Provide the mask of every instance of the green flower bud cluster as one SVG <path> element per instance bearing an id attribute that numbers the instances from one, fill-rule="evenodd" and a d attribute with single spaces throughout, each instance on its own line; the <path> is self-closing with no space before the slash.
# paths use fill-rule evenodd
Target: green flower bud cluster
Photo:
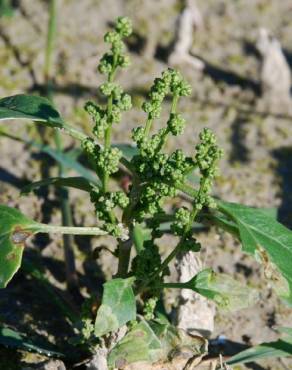
<path id="1" fill-rule="evenodd" d="M 112 210 L 116 207 L 120 207 L 121 209 L 125 209 L 129 203 L 129 199 L 125 193 L 121 191 L 113 192 L 104 192 L 97 188 L 94 188 L 90 193 L 90 198 L 95 207 L 96 215 L 99 220 L 104 221 L 103 229 L 111 235 L 121 238 L 124 231 L 121 224 L 118 224 L 111 219 L 111 214 Z"/>
<path id="2" fill-rule="evenodd" d="M 136 208 L 137 218 L 139 220 L 144 218 L 148 215 L 154 215 L 159 212 L 162 212 L 163 201 L 165 197 L 174 197 L 177 191 L 174 187 L 157 180 L 156 182 L 155 180 L 146 184 L 142 189 L 140 198 L 138 204 Z"/>
<path id="3" fill-rule="evenodd" d="M 185 120 L 182 116 L 181 114 L 172 113 L 167 123 L 168 128 L 172 135 L 177 136 L 183 133 L 185 126 L 186 121 Z"/>
<path id="4" fill-rule="evenodd" d="M 133 137 L 136 142 L 139 149 L 139 154 L 133 157 L 132 162 L 142 182 L 147 182 L 147 185 L 145 185 L 137 207 L 139 218 L 144 217 L 148 214 L 154 215 L 155 213 L 160 212 L 165 197 L 174 197 L 176 193 L 175 183 L 179 182 L 183 182 L 186 176 L 185 174 L 187 169 L 194 164 L 192 158 L 185 156 L 181 150 L 177 150 L 169 155 L 158 152 L 161 141 L 161 137 L 164 133 L 163 129 L 160 130 L 158 134 L 154 135 L 149 139 L 145 138 L 143 128 L 139 127 L 133 131 Z"/>
<path id="5" fill-rule="evenodd" d="M 132 272 L 135 277 L 139 280 L 143 281 L 143 280 L 148 278 L 161 264 L 161 259 L 158 247 L 154 242 L 149 240 L 144 242 L 144 247 L 142 251 L 133 259 L 132 264 Z"/>
<path id="6" fill-rule="evenodd" d="M 107 192 L 105 193 L 95 187 L 90 193 L 91 202 L 95 205 L 96 213 L 98 218 L 105 221 L 111 221 L 109 217 L 109 212 L 113 210 L 117 206 L 123 209 L 127 207 L 129 203 L 129 199 L 125 193 L 121 191 L 115 192 Z"/>
<path id="7" fill-rule="evenodd" d="M 201 141 L 196 147 L 196 153 L 195 158 L 201 172 L 204 177 L 213 178 L 216 176 L 216 169 L 217 171 L 216 162 L 223 156 L 223 151 L 218 147 L 216 137 L 214 133 L 208 128 L 204 128 L 202 132 L 200 133 L 199 137 Z"/>
<path id="8" fill-rule="evenodd" d="M 100 168 L 105 173 L 112 174 L 118 171 L 118 168 L 119 162 L 122 156 L 122 152 L 117 148 L 110 148 L 108 149 L 101 149 L 97 152 L 96 153 L 96 163 L 99 169 Z"/>
<path id="9" fill-rule="evenodd" d="M 155 317 L 154 312 L 158 299 L 157 297 L 154 297 L 150 298 L 146 301 L 144 306 L 143 309 L 143 315 L 145 319 L 145 320 L 149 321 L 154 319 Z"/>
<path id="10" fill-rule="evenodd" d="M 125 37 L 128 37 L 132 32 L 132 28 L 131 23 L 129 19 L 125 17 L 119 17 L 116 22 L 114 30 L 106 33 L 104 37 L 104 42 L 111 44 L 111 50 L 102 57 L 99 64 L 98 69 L 100 73 L 105 74 L 111 74 L 117 66 L 124 68 L 129 66 L 130 62 L 129 57 L 123 53 L 125 46 L 124 42 L 121 40 Z"/>
<path id="11" fill-rule="evenodd" d="M 152 120 L 152 119 L 160 117 L 161 110 L 161 106 L 165 96 L 171 93 L 176 96 L 189 96 L 191 93 L 191 88 L 189 84 L 184 80 L 180 73 L 170 68 L 163 72 L 161 77 L 154 80 L 154 83 L 150 90 L 149 97 L 151 99 L 143 104 L 142 108 L 148 115 L 148 119 Z"/>
<path id="12" fill-rule="evenodd" d="M 91 116 L 94 126 L 92 131 L 95 136 L 100 139 L 102 139 L 106 130 L 108 127 L 108 121 L 106 113 L 106 111 L 102 109 L 103 108 L 99 106 L 90 101 L 88 101 L 85 105 L 84 109 L 85 109 L 87 113 Z"/>
<path id="13" fill-rule="evenodd" d="M 119 162 L 122 156 L 122 152 L 117 148 L 112 147 L 108 149 L 103 149 L 98 146 L 94 143 L 93 139 L 88 138 L 82 142 L 82 147 L 88 155 L 93 161 L 98 171 L 102 171 L 103 173 L 112 174 L 118 171 Z"/>
<path id="14" fill-rule="evenodd" d="M 175 214 L 175 220 L 171 225 L 171 231 L 176 235 L 180 235 L 180 236 L 184 234 L 185 229 L 190 222 L 191 220 L 191 214 L 189 210 L 184 207 L 182 207 L 178 209 Z"/>
<path id="15" fill-rule="evenodd" d="M 201 248 L 201 244 L 195 239 L 190 235 L 187 235 L 187 236 L 184 241 L 181 247 L 181 252 L 188 252 L 190 251 L 195 252 L 199 252 Z"/>
<path id="16" fill-rule="evenodd" d="M 215 135 L 210 129 L 206 128 L 199 135 L 201 141 L 196 147 L 196 151 L 195 160 L 200 170 L 202 176 L 200 180 L 200 190 L 197 194 L 194 200 L 194 205 L 197 210 L 202 209 L 205 205 L 211 208 L 215 208 L 216 204 L 213 198 L 209 195 L 211 191 L 212 185 L 212 181 L 218 173 L 218 168 L 217 164 L 219 159 L 222 157 L 223 153 L 222 149 L 219 148 L 217 144 L 217 140 Z"/>

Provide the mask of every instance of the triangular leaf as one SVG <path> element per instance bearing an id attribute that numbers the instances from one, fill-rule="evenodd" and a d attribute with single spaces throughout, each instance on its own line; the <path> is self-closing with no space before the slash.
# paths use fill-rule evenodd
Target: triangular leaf
<path id="1" fill-rule="evenodd" d="M 284 226 L 276 221 L 271 215 L 265 213 L 260 209 L 252 208 L 238 204 L 218 201 L 219 210 L 228 215 L 237 226 L 239 230 L 239 236 L 243 246 L 243 250 L 248 253 L 253 255 L 264 264 L 266 274 L 274 285 L 278 294 L 287 300 L 292 305 L 292 270 L 291 266 L 292 256 L 292 232 Z M 280 272 L 284 279 L 282 279 Z"/>
<path id="2" fill-rule="evenodd" d="M 241 284 L 229 276 L 230 275 L 216 273 L 209 269 L 205 269 L 200 272 L 192 279 L 188 283 L 182 283 L 182 289 L 184 284 L 185 284 L 185 287 L 193 290 L 209 299 L 213 300 L 222 308 L 228 310 L 235 310 L 242 309 L 255 304 L 258 298 L 258 294 L 255 290 Z"/>
<path id="3" fill-rule="evenodd" d="M 16 209 L 0 205 L 0 288 L 5 288 L 14 275 L 20 267 L 21 264 L 23 251 L 26 239 L 36 231 L 36 223 L 23 215 Z"/>
<path id="4" fill-rule="evenodd" d="M 143 320 L 134 326 L 127 334 L 113 349 L 110 353 L 108 359 L 108 364 L 110 369 L 123 367 L 127 364 L 139 361 L 145 361 L 154 362 L 160 359 L 161 353 L 161 345 L 160 341 L 152 329 L 147 322 Z"/>
<path id="5" fill-rule="evenodd" d="M 104 290 L 102 299 L 102 303 L 97 313 L 95 324 L 95 335 L 99 337 L 108 333 L 116 330 L 128 322 L 136 318 L 136 303 L 132 288 L 134 280 L 133 278 L 124 279 L 118 278 L 119 279 L 114 279 L 104 284 Z"/>

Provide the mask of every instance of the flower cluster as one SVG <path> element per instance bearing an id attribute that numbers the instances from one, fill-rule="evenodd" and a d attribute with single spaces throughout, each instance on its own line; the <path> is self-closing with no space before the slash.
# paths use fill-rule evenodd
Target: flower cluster
<path id="1" fill-rule="evenodd" d="M 161 264 L 161 259 L 159 251 L 157 245 L 153 241 L 149 240 L 144 242 L 143 249 L 132 261 L 132 272 L 136 278 L 141 281 L 147 279 Z"/>
<path id="2" fill-rule="evenodd" d="M 125 48 L 124 41 L 123 43 L 122 39 L 129 36 L 132 32 L 132 27 L 131 23 L 128 18 L 124 17 L 119 17 L 116 22 L 114 30 L 106 33 L 104 37 L 104 42 L 111 44 L 111 48 L 109 52 L 105 53 L 101 59 L 99 64 L 98 69 L 100 73 L 109 75 L 114 72 L 117 66 L 124 68 L 129 66 L 130 62 L 129 57 L 125 54 L 123 52 Z"/>
<path id="3" fill-rule="evenodd" d="M 148 115 L 148 119 L 151 120 L 160 116 L 161 110 L 161 106 L 164 99 L 170 93 L 175 96 L 189 96 L 191 93 L 191 87 L 182 77 L 180 73 L 170 68 L 163 72 L 161 77 L 154 80 L 154 83 L 150 90 L 149 96 L 150 100 L 143 104 L 142 108 Z"/>
<path id="4" fill-rule="evenodd" d="M 117 19 L 114 30 L 107 32 L 104 38 L 105 42 L 111 45 L 110 50 L 101 58 L 98 69 L 102 74 L 107 74 L 107 81 L 101 85 L 99 89 L 101 93 L 107 100 L 107 104 L 103 106 L 90 101 L 86 103 L 85 109 L 90 116 L 93 122 L 92 134 L 98 139 L 104 139 L 104 147 L 97 145 L 93 139 L 89 138 L 83 141 L 82 145 L 102 182 L 102 189 L 94 189 L 91 194 L 91 199 L 95 206 L 97 217 L 104 222 L 104 228 L 111 234 L 116 236 L 121 228 L 113 215 L 112 210 L 117 206 L 124 208 L 128 205 L 128 197 L 123 192 L 111 193 L 107 191 L 108 177 L 117 172 L 122 153 L 119 149 L 112 147 L 110 142 L 111 130 L 112 125 L 121 121 L 121 113 L 130 109 L 132 105 L 130 95 L 124 92 L 121 86 L 113 81 L 114 75 L 118 67 L 125 67 L 130 64 L 128 56 L 124 54 L 125 45 L 122 39 L 131 35 L 132 27 L 130 22 L 126 17 L 121 17 Z"/>
<path id="5" fill-rule="evenodd" d="M 91 202 L 95 205 L 95 209 L 97 217 L 105 222 L 104 229 L 113 235 L 117 237 L 121 237 L 121 233 L 123 232 L 121 225 L 116 223 L 112 218 L 112 212 L 116 207 L 120 207 L 121 209 L 125 209 L 129 203 L 129 199 L 125 193 L 121 191 L 113 192 L 104 192 L 98 188 L 93 188 L 90 193 Z"/>
<path id="6" fill-rule="evenodd" d="M 166 128 L 162 128 L 155 134 L 150 137 L 148 136 L 147 127 L 153 119 L 159 117 L 163 100 L 167 94 L 171 94 L 175 103 L 179 97 L 188 95 L 192 92 L 189 84 L 183 79 L 179 72 L 172 69 L 168 69 L 162 73 L 161 78 L 156 78 L 149 94 L 149 100 L 143 104 L 143 110 L 148 114 L 146 128 L 142 127 L 135 128 L 132 133 L 133 140 L 135 141 L 139 150 L 139 154 L 132 159 L 132 163 L 142 183 L 146 183 L 142 187 L 141 196 L 138 204 L 136 208 L 136 217 L 139 219 L 143 218 L 148 214 L 153 215 L 158 212 L 162 211 L 162 205 L 165 197 L 172 197 L 176 195 L 176 183 L 184 180 L 186 170 L 194 163 L 192 158 L 185 156 L 181 150 L 178 150 L 169 155 L 161 152 L 168 134 L 177 135 L 182 133 L 185 123 L 184 117 L 174 111 L 171 112 Z"/>
<path id="7" fill-rule="evenodd" d="M 218 160 L 223 156 L 223 150 L 219 148 L 217 144 L 217 140 L 215 135 L 210 129 L 206 128 L 200 133 L 200 143 L 196 147 L 196 152 L 195 159 L 198 166 L 200 170 L 201 175 L 200 184 L 200 190 L 194 200 L 195 207 L 199 210 L 206 206 L 211 208 L 215 208 L 216 204 L 213 198 L 209 195 L 211 191 L 213 179 L 218 173 Z"/>

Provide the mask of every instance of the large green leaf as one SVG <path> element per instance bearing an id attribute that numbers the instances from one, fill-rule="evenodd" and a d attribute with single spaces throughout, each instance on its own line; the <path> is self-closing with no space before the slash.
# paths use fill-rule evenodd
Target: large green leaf
<path id="1" fill-rule="evenodd" d="M 133 292 L 132 285 L 135 279 L 131 278 L 124 279 L 118 278 L 119 279 L 114 279 L 104 284 L 104 290 L 102 299 L 102 303 L 97 313 L 95 324 L 95 335 L 99 337 L 108 333 L 116 330 L 128 322 L 136 318 L 136 304 Z"/>
<path id="2" fill-rule="evenodd" d="M 26 239 L 35 232 L 36 223 L 23 215 L 15 209 L 0 205 L 0 288 L 5 288 L 14 275 L 20 267 Z"/>
<path id="3" fill-rule="evenodd" d="M 32 96 L 20 94 L 0 99 L 0 120 L 15 119 L 29 119 L 35 121 L 40 121 L 45 123 L 52 127 L 62 128 L 64 122 L 59 113 L 48 99 L 41 97 L 36 96 Z"/>
<path id="4" fill-rule="evenodd" d="M 189 353 L 192 358 L 196 356 L 200 357 L 206 353 L 207 349 L 207 342 L 203 337 L 197 336 L 191 336 L 181 329 L 175 327 L 165 320 L 156 319 L 148 322 L 144 320 L 141 321 L 132 328 L 127 334 L 113 349 L 110 353 L 108 359 L 108 363 L 110 368 L 122 367 L 128 364 L 139 361 L 145 361 L 149 362 L 164 361 L 170 358 L 177 353 Z"/>
<path id="5" fill-rule="evenodd" d="M 88 192 L 90 192 L 92 188 L 90 184 L 85 178 L 81 177 L 69 177 L 65 178 L 61 177 L 52 177 L 54 178 L 49 178 L 34 182 L 22 188 L 21 191 L 22 194 L 27 194 L 41 187 L 46 186 L 53 185 L 59 187 L 71 187 Z"/>
<path id="6" fill-rule="evenodd" d="M 18 348 L 27 351 L 32 352 L 36 352 L 44 356 L 61 358 L 65 355 L 55 350 L 55 348 L 50 344 L 45 345 L 36 343 L 33 342 L 22 334 L 16 331 L 9 328 L 0 326 L 0 344 L 7 347 Z"/>
<path id="7" fill-rule="evenodd" d="M 182 288 L 189 288 L 208 298 L 213 300 L 222 308 L 228 310 L 235 310 L 242 309 L 255 304 L 258 298 L 258 294 L 255 290 L 241 284 L 229 276 L 230 275 L 216 273 L 209 269 L 205 269 L 200 272 L 187 283 L 182 283 Z"/>
<path id="8" fill-rule="evenodd" d="M 239 232 L 239 237 L 243 246 L 243 251 L 253 255 L 264 264 L 265 271 L 266 275 L 274 286 L 278 294 L 292 304 L 292 232 L 284 226 L 276 221 L 271 215 L 267 214 L 260 209 L 252 208 L 238 204 L 218 201 L 219 210 L 227 215 L 237 225 Z"/>
<path id="9" fill-rule="evenodd" d="M 232 357 L 226 362 L 228 365 L 232 365 L 257 361 L 262 359 L 274 357 L 285 357 L 292 356 L 292 339 L 287 339 L 283 340 L 281 339 L 274 342 L 267 343 L 263 343 L 257 346 L 250 348 L 239 353 Z"/>
<path id="10" fill-rule="evenodd" d="M 108 359 L 108 364 L 110 369 L 123 367 L 127 364 L 139 361 L 145 361 L 154 362 L 160 359 L 161 353 L 161 343 L 157 336 L 147 322 L 143 320 L 136 325 L 128 333 L 113 349 L 110 353 Z"/>

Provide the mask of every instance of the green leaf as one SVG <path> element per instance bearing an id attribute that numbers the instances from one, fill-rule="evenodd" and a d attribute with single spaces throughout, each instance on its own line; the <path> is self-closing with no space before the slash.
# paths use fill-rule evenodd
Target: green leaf
<path id="1" fill-rule="evenodd" d="M 104 284 L 104 290 L 102 299 L 102 303 L 97 313 L 95 324 L 95 335 L 99 337 L 108 333 L 116 330 L 128 322 L 136 318 L 136 303 L 132 288 L 134 278 L 123 279 L 119 278 L 118 279 L 114 279 Z"/>
<path id="2" fill-rule="evenodd" d="M 144 227 L 140 224 L 136 222 L 133 228 L 133 242 L 136 249 L 136 252 L 139 253 L 143 250 L 144 246 L 143 246 L 145 241 L 151 239 L 151 230 L 148 228 Z"/>
<path id="3" fill-rule="evenodd" d="M 59 177 L 52 177 L 54 178 L 50 178 L 44 179 L 40 181 L 34 182 L 26 186 L 21 189 L 21 194 L 27 194 L 41 187 L 46 186 L 53 185 L 59 187 L 71 187 L 88 192 L 90 192 L 92 188 L 90 184 L 85 178 L 81 177 L 69 177 L 65 178 Z"/>
<path id="4" fill-rule="evenodd" d="M 161 354 L 161 344 L 159 340 L 152 329 L 147 322 L 143 320 L 134 326 L 127 334 L 112 350 L 109 355 L 108 360 L 108 364 L 110 369 L 123 367 L 127 364 L 139 361 L 144 361 L 155 362 L 160 358 Z"/>
<path id="5" fill-rule="evenodd" d="M 23 251 L 26 239 L 36 231 L 36 223 L 23 215 L 16 209 L 0 205 L 0 288 L 5 288 L 14 275 L 19 269 L 21 264 Z"/>
<path id="6" fill-rule="evenodd" d="M 9 328 L 0 326 L 0 344 L 8 347 L 17 348 L 27 351 L 32 352 L 36 352 L 44 356 L 61 358 L 64 357 L 64 354 L 57 352 L 51 344 L 44 346 L 41 344 L 34 343 L 23 335 L 16 331 Z"/>
<path id="7" fill-rule="evenodd" d="M 233 279 L 229 275 L 216 273 L 209 269 L 205 269 L 200 272 L 192 279 L 189 282 L 181 284 L 183 288 L 188 288 L 193 290 L 209 299 L 213 300 L 222 308 L 228 310 L 236 310 L 245 308 L 256 303 L 258 296 L 257 292 L 255 290 L 241 284 Z"/>
<path id="8" fill-rule="evenodd" d="M 277 331 L 285 334 L 289 336 L 287 337 L 291 337 L 292 340 L 292 328 L 288 327 L 279 327 L 278 326 Z"/>
<path id="9" fill-rule="evenodd" d="M 131 329 L 127 334 L 113 349 L 110 353 L 108 359 L 109 368 L 119 368 L 131 363 L 139 361 L 155 362 L 167 360 L 173 353 L 188 352 L 190 353 L 190 357 L 197 356 L 201 356 L 207 352 L 207 342 L 203 337 L 197 336 L 191 336 L 181 329 L 179 329 L 170 324 L 167 320 L 156 319 L 149 322 L 142 320 Z"/>
<path id="10" fill-rule="evenodd" d="M 0 120 L 15 119 L 27 119 L 35 121 L 39 121 L 44 122 L 51 127 L 62 128 L 64 122 L 59 113 L 48 99 L 42 97 L 36 96 L 32 96 L 20 94 L 0 99 Z"/>
<path id="11" fill-rule="evenodd" d="M 136 155 L 139 153 L 138 149 L 134 144 L 121 143 L 117 144 L 113 144 L 113 147 L 115 147 L 122 151 L 124 157 L 129 160 L 130 160 Z"/>
<path id="12" fill-rule="evenodd" d="M 263 343 L 257 346 L 250 348 L 239 353 L 232 357 L 226 362 L 228 365 L 232 365 L 257 361 L 262 359 L 274 357 L 285 357 L 292 356 L 292 338 L 289 340 L 280 340 L 273 342 L 267 343 Z"/>
<path id="13" fill-rule="evenodd" d="M 99 181 L 94 173 L 90 170 L 85 167 L 75 159 L 71 154 L 71 152 L 67 153 L 61 152 L 47 145 L 41 144 L 33 140 L 29 140 L 15 135 L 10 134 L 0 129 L 0 135 L 25 144 L 47 154 L 57 162 L 61 164 L 66 168 L 73 169 L 83 177 L 89 181 L 95 184 L 99 184 Z"/>
<path id="14" fill-rule="evenodd" d="M 292 254 L 292 232 L 260 209 L 252 208 L 238 204 L 218 201 L 219 210 L 229 216 L 239 229 L 239 237 L 242 243 L 244 251 L 254 256 L 263 263 L 266 275 L 274 286 L 276 292 L 290 304 L 292 304 L 292 270 L 291 266 Z"/>

